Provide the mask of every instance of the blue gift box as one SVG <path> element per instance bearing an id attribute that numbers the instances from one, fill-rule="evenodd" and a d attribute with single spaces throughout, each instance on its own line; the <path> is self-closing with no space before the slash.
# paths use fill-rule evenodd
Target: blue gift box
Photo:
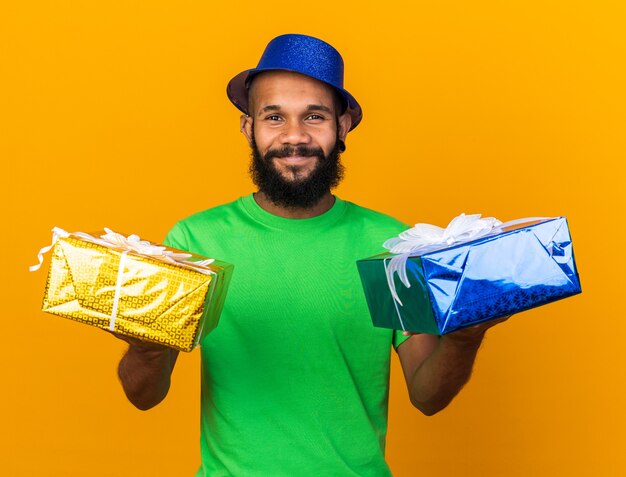
<path id="1" fill-rule="evenodd" d="M 449 246 L 442 245 L 430 247 L 406 260 L 406 272 L 411 287 L 405 286 L 397 275 L 392 276 L 399 301 L 393 298 L 386 272 L 389 262 L 395 254 L 387 253 L 356 261 L 374 326 L 440 335 L 539 306 L 580 293 L 581 287 L 575 263 L 571 239 L 566 218 L 559 217 L 499 228 L 496 232 L 465 243 Z"/>

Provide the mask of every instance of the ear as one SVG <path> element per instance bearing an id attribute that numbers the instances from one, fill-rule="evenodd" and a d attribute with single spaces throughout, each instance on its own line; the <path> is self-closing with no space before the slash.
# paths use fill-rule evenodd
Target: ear
<path id="1" fill-rule="evenodd" d="M 339 125 L 338 132 L 339 138 L 344 142 L 346 137 L 350 129 L 352 122 L 350 115 L 347 112 L 338 117 L 338 127 Z"/>
<path id="2" fill-rule="evenodd" d="M 252 145 L 252 126 L 253 122 L 250 116 L 243 113 L 240 117 L 240 131 L 244 134 L 250 146 Z"/>

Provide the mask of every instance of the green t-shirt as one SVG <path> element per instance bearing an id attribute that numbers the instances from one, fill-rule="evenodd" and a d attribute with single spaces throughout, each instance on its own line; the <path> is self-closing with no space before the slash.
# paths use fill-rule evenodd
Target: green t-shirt
<path id="1" fill-rule="evenodd" d="M 381 243 L 408 227 L 393 218 L 337 198 L 332 208 L 322 215 L 307 219 L 286 219 L 265 212 L 250 194 L 233 202 L 198 213 L 177 223 L 166 238 L 166 244 L 236 264 L 219 325 L 202 342 L 201 448 L 202 464 L 197 476 L 293 477 L 306 476 L 379 476 L 390 475 L 384 456 L 387 416 L 390 349 L 405 339 L 400 333 L 372 326 L 355 261 L 383 251 Z"/>

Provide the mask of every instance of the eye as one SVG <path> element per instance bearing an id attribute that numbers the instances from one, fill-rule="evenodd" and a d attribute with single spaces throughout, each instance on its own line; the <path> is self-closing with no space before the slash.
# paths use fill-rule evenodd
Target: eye
<path id="1" fill-rule="evenodd" d="M 307 115 L 307 119 L 312 120 L 322 120 L 326 119 L 322 116 L 318 114 L 312 114 L 308 116 Z"/>
<path id="2" fill-rule="evenodd" d="M 279 115 L 275 114 L 273 114 L 268 116 L 264 119 L 271 121 L 278 121 L 282 119 Z"/>

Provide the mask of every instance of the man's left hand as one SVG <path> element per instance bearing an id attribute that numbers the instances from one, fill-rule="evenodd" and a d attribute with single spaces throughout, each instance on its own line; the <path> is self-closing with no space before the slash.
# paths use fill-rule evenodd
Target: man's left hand
<path id="1" fill-rule="evenodd" d="M 509 319 L 513 315 L 511 315 L 497 319 L 492 320 L 463 329 L 452 332 L 442 336 L 442 339 L 446 339 L 446 340 L 456 344 L 463 345 L 480 344 L 486 331 L 490 328 Z M 402 332 L 406 336 L 410 336 L 421 333 L 416 333 L 408 331 Z"/>
<path id="2" fill-rule="evenodd" d="M 508 316 L 479 324 L 438 337 L 438 336 L 409 332 L 404 332 L 405 335 L 420 335 L 407 340 L 398 347 L 398 353 L 407 384 L 410 398 L 413 405 L 426 415 L 431 415 L 446 407 L 467 381 L 470 375 L 476 355 L 486 331 L 497 324 L 505 321 L 511 316 Z"/>

